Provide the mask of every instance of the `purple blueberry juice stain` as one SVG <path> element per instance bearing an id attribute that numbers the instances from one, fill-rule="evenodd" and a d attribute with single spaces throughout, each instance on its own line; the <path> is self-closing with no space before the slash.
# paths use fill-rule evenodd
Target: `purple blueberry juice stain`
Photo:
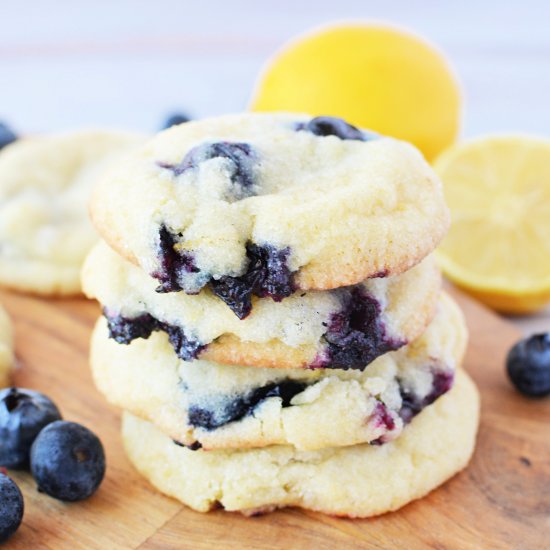
<path id="1" fill-rule="evenodd" d="M 114 313 L 108 309 L 104 309 L 104 315 L 107 321 L 109 332 L 109 337 L 121 344 L 129 344 L 134 340 L 138 338 L 148 339 L 153 332 L 158 331 L 164 332 L 168 335 L 169 341 L 180 359 L 187 361 L 197 358 L 199 355 L 207 346 L 187 335 L 184 329 L 178 326 L 160 321 L 148 314 L 144 314 L 131 318 Z"/>
<path id="2" fill-rule="evenodd" d="M 400 382 L 400 391 L 402 399 L 402 405 L 399 414 L 404 423 L 408 423 L 426 407 L 430 405 L 434 402 L 442 395 L 450 390 L 454 381 L 454 371 L 432 370 L 433 375 L 432 388 L 429 394 L 422 398 L 416 395 L 406 388 Z"/>
<path id="3" fill-rule="evenodd" d="M 302 122 L 296 124 L 295 131 L 306 131 L 320 137 L 331 136 L 335 136 L 343 140 L 370 141 L 379 137 L 377 134 L 365 132 L 337 117 L 324 116 L 320 116 L 312 119 L 306 123 Z"/>
<path id="4" fill-rule="evenodd" d="M 387 336 L 386 327 L 381 317 L 382 309 L 380 303 L 373 297 L 366 293 L 362 286 L 358 285 L 337 291 L 340 295 L 342 309 L 338 312 L 333 314 L 328 324 L 328 328 L 324 335 L 326 346 L 322 353 L 315 359 L 310 368 L 356 369 L 363 370 L 375 359 L 382 354 L 402 347 L 407 342 Z"/>
<path id="5" fill-rule="evenodd" d="M 200 428 L 211 431 L 230 423 L 241 419 L 252 414 L 259 405 L 268 398 L 277 397 L 281 398 L 282 407 L 288 407 L 293 397 L 303 391 L 307 387 L 306 383 L 287 379 L 279 382 L 275 382 L 257 388 L 247 393 L 228 398 L 226 395 L 211 396 L 205 400 L 207 404 L 191 404 L 188 409 L 188 418 L 189 424 L 196 428 Z"/>

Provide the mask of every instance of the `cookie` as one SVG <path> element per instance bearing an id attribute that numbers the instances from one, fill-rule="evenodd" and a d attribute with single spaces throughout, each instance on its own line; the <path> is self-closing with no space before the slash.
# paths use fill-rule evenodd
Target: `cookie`
<path id="1" fill-rule="evenodd" d="M 10 378 L 11 372 L 14 366 L 13 341 L 12 325 L 7 313 L 0 304 L 0 387 L 8 386 L 10 382 Z"/>
<path id="2" fill-rule="evenodd" d="M 439 272 L 431 256 L 403 274 L 390 277 L 370 279 L 360 284 L 328 291 L 304 291 L 279 302 L 266 298 L 254 298 L 254 309 L 246 319 L 240 320 L 208 289 L 204 289 L 197 295 L 157 293 L 155 281 L 142 270 L 118 256 L 106 244 L 98 244 L 86 260 L 83 272 L 83 287 L 88 296 L 96 298 L 104 305 L 104 311 L 109 323 L 111 337 L 124 345 L 136 338 L 148 338 L 155 331 L 166 332 L 178 356 L 185 360 L 200 358 L 226 364 L 286 368 L 313 367 L 362 369 L 379 355 L 398 348 L 417 337 L 433 317 L 441 284 Z"/>
<path id="3" fill-rule="evenodd" d="M 408 143 L 358 130 L 341 120 L 328 117 L 311 119 L 302 115 L 249 113 L 186 123 L 162 132 L 101 180 L 94 193 L 91 208 L 94 223 L 101 235 L 114 249 L 158 280 L 160 292 L 184 291 L 193 295 L 207 286 L 242 319 L 250 313 L 253 295 L 280 300 L 302 290 L 324 290 L 357 284 L 368 278 L 399 274 L 412 267 L 434 249 L 448 229 L 449 217 L 439 180 L 421 154 Z"/>
<path id="4" fill-rule="evenodd" d="M 23 138 L 4 148 L 0 154 L 0 284 L 17 290 L 47 295 L 67 295 L 80 293 L 79 273 L 86 254 L 97 240 L 97 236 L 89 220 L 87 209 L 90 191 L 95 179 L 110 162 L 142 141 L 141 137 L 120 132 L 96 130 L 41 137 Z"/>
<path id="5" fill-rule="evenodd" d="M 245 450 L 193 451 L 177 445 L 152 424 L 126 413 L 123 418 L 122 433 L 127 455 L 138 471 L 163 493 L 178 499 L 195 510 L 205 512 L 220 506 L 227 510 L 253 514 L 288 506 L 294 506 L 340 516 L 367 517 L 395 510 L 433 490 L 467 465 L 474 449 L 479 413 L 479 397 L 475 386 L 466 373 L 459 369 L 453 389 L 416 417 L 399 438 L 383 446 L 363 445 L 314 451 L 299 451 L 290 446 L 274 446 L 263 449 Z"/>
<path id="6" fill-rule="evenodd" d="M 351 445 L 367 442 L 382 444 L 398 437 L 407 423 L 425 407 L 432 403 L 452 386 L 455 368 L 460 364 L 467 340 L 466 330 L 461 312 L 448 296 L 443 296 L 435 318 L 420 338 L 400 350 L 380 356 L 363 371 L 252 368 L 222 365 L 205 361 L 182 362 L 175 357 L 164 334 L 155 334 L 147 341 L 137 340 L 128 346 L 121 346 L 109 339 L 105 320 L 99 320 L 93 335 L 91 349 L 91 365 L 96 385 L 111 403 L 153 422 L 173 439 L 194 448 L 239 448 L 289 444 L 301 449 L 313 449 Z"/>

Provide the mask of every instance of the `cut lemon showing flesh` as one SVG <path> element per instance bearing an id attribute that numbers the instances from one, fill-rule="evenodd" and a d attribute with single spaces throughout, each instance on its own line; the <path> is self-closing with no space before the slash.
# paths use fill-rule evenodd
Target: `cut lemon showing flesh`
<path id="1" fill-rule="evenodd" d="M 267 63 L 257 84 L 250 107 L 254 111 L 290 111 L 307 113 L 313 116 L 326 115 L 340 117 L 353 125 L 412 142 L 431 160 L 455 141 L 460 126 L 461 96 L 458 82 L 447 60 L 439 50 L 422 38 L 411 33 L 385 24 L 356 22 L 333 25 L 311 31 L 289 42 Z"/>
<path id="2" fill-rule="evenodd" d="M 445 274 L 454 282 L 494 309 L 510 313 L 527 313 L 542 308 L 550 299 L 550 140 L 520 135 L 479 138 L 453 147 L 438 158 L 433 166 L 443 181 L 447 201 L 451 210 L 451 228 L 438 251 L 438 259 Z"/>

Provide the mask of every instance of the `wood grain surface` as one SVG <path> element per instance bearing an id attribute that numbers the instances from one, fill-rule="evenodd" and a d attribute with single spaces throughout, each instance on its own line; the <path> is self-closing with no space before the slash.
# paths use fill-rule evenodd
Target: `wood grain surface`
<path id="1" fill-rule="evenodd" d="M 517 329 L 463 296 L 457 296 L 467 316 L 471 337 L 465 367 L 477 382 L 482 394 L 482 418 L 476 453 L 469 468 L 422 500 L 412 503 L 398 512 L 367 520 L 346 520 L 298 510 L 284 510 L 254 518 L 218 511 L 207 514 L 196 513 L 177 502 L 161 495 L 136 474 L 124 455 L 119 436 L 119 413 L 107 405 L 93 386 L 87 364 L 88 342 L 91 326 L 99 310 L 96 304 L 82 300 L 47 300 L 1 292 L 0 299 L 14 318 L 16 331 L 16 350 L 20 365 L 15 377 L 16 384 L 45 392 L 57 402 L 65 418 L 83 423 L 97 432 L 105 445 L 108 463 L 107 476 L 98 493 L 84 503 L 63 504 L 37 492 L 31 477 L 25 473 L 12 474 L 23 490 L 26 506 L 24 523 L 4 549 L 107 549 L 132 548 L 165 549 L 175 548 L 272 549 L 386 548 L 489 549 L 497 548 L 542 549 L 550 546 L 550 400 L 528 400 L 515 393 L 507 381 L 503 370 L 506 352 L 518 337 Z"/>

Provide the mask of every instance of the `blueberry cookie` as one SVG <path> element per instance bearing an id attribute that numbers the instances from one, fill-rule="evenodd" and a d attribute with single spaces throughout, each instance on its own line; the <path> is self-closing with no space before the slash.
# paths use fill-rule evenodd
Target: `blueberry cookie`
<path id="1" fill-rule="evenodd" d="M 96 385 L 110 402 L 150 421 L 180 443 L 195 448 L 239 448 L 289 444 L 301 449 L 313 449 L 351 445 L 368 442 L 380 445 L 398 437 L 406 424 L 425 407 L 431 404 L 452 386 L 455 369 L 462 359 L 467 339 L 465 325 L 459 309 L 448 296 L 443 296 L 435 318 L 420 338 L 398 351 L 382 355 L 363 371 L 286 369 L 265 369 L 222 365 L 205 361 L 182 362 L 173 355 L 165 335 L 157 334 L 148 341 L 138 340 L 126 347 L 109 340 L 105 320 L 100 320 L 92 337 L 91 364 Z"/>
<path id="2" fill-rule="evenodd" d="M 294 506 L 340 516 L 353 517 L 367 517 L 395 510 L 433 490 L 466 466 L 474 450 L 479 414 L 479 397 L 475 385 L 463 371 L 459 370 L 452 390 L 416 417 L 399 438 L 383 446 L 363 445 L 341 448 L 329 448 L 316 451 L 301 451 L 289 446 L 275 446 L 264 449 L 195 451 L 179 446 L 151 424 L 127 413 L 123 417 L 122 433 L 126 451 L 130 460 L 145 477 L 162 492 L 179 500 L 197 511 L 205 512 L 221 506 L 229 511 L 238 511 L 250 515 L 288 506 Z"/>
<path id="3" fill-rule="evenodd" d="M 103 168 L 122 153 L 142 142 L 142 138 L 130 134 L 97 130 L 53 136 L 23 138 L 4 148 L 0 154 L 0 284 L 19 290 L 41 294 L 67 295 L 80 292 L 79 272 L 85 256 L 97 239 L 87 214 L 87 204 L 92 185 Z"/>
<path id="4" fill-rule="evenodd" d="M 206 286 L 242 319 L 250 313 L 253 295 L 281 300 L 301 290 L 328 289 L 358 284 L 367 278 L 403 273 L 432 251 L 447 231 L 449 218 L 439 180 L 420 153 L 411 144 L 359 130 L 339 119 L 324 117 L 310 119 L 302 115 L 280 114 L 242 114 L 186 123 L 162 132 L 101 180 L 94 193 L 90 210 L 98 231 L 113 248 L 157 279 L 158 291 L 196 293 Z"/>
<path id="5" fill-rule="evenodd" d="M 10 379 L 10 375 L 14 365 L 13 342 L 12 325 L 7 313 L 0 304 L 0 388 L 9 385 Z"/>
<path id="6" fill-rule="evenodd" d="M 327 291 L 301 291 L 278 303 L 268 298 L 254 298 L 254 309 L 246 319 L 240 320 L 208 289 L 204 289 L 197 295 L 155 293 L 155 281 L 139 268 L 115 254 L 106 244 L 100 242 L 86 260 L 83 272 L 83 287 L 88 296 L 96 298 L 104 305 L 104 314 L 108 321 L 111 337 L 121 344 L 128 344 L 136 338 L 149 338 L 154 332 L 165 332 L 178 357 L 186 361 L 199 358 L 226 364 L 286 368 L 313 367 L 348 369 L 362 369 L 379 355 L 400 347 L 420 335 L 434 314 L 440 289 L 440 274 L 431 256 L 401 275 L 369 279 L 364 283 Z"/>

